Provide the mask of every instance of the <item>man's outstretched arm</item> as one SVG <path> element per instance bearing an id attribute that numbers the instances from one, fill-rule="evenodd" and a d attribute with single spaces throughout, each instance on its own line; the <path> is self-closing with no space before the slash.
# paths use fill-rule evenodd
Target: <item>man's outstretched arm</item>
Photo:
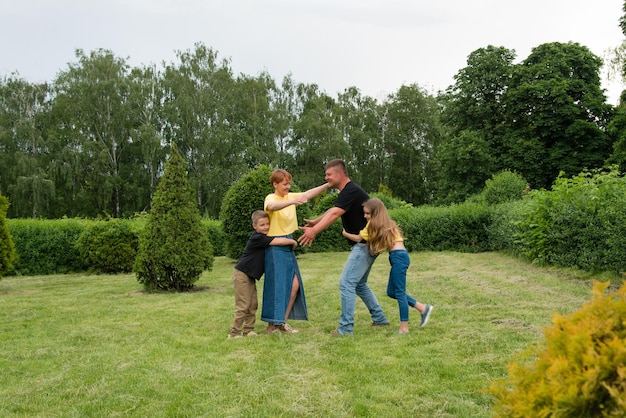
<path id="1" fill-rule="evenodd" d="M 298 239 L 299 244 L 303 246 L 310 246 L 318 233 L 327 228 L 337 219 L 345 213 L 345 210 L 335 207 L 334 207 L 329 209 L 321 216 L 314 220 L 304 220 L 308 223 L 300 229 L 304 232 Z"/>

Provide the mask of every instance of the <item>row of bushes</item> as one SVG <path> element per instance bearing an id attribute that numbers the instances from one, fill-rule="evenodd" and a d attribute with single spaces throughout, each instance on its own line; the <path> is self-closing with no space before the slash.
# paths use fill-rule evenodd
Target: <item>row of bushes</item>
<path id="1" fill-rule="evenodd" d="M 81 219 L 38 220 L 26 219 L 7 219 L 8 228 L 12 236 L 18 258 L 13 271 L 8 273 L 15 275 L 39 275 L 89 271 L 103 273 L 114 273 L 131 272 L 137 252 L 139 235 L 145 224 L 145 217 L 139 217 L 134 219 L 87 220 Z M 206 228 L 208 237 L 213 247 L 214 255 L 224 255 L 224 235 L 219 221 L 207 219 L 202 221 Z"/>
<path id="2" fill-rule="evenodd" d="M 488 181 L 484 192 L 462 204 L 443 207 L 414 207 L 384 194 L 374 194 L 385 202 L 393 219 L 401 226 L 406 238 L 405 243 L 409 251 L 458 251 L 463 252 L 506 251 L 539 263 L 580 268 L 591 271 L 624 272 L 626 268 L 626 179 L 615 170 L 583 173 L 571 179 L 559 178 L 552 190 L 524 192 L 525 182 L 516 174 L 505 172 Z M 137 247 L 138 234 L 145 224 L 145 216 L 128 220 L 113 219 L 100 221 L 76 219 L 46 220 L 6 220 L 19 257 L 12 274 L 28 275 L 90 271 L 110 273 L 131 271 Z M 341 225 L 339 221 L 319 234 L 311 248 L 301 248 L 297 251 L 344 251 L 349 249 L 346 240 L 341 237 Z M 215 256 L 238 257 L 228 251 L 228 240 L 233 237 L 224 231 L 223 221 L 205 219 L 204 223 Z M 329 193 L 316 202 L 314 209 L 303 207 L 303 218 L 322 213 L 334 204 L 336 193 Z M 250 234 L 250 222 L 247 214 L 239 227 L 244 238 Z M 258 178 L 267 178 L 264 172 Z"/>

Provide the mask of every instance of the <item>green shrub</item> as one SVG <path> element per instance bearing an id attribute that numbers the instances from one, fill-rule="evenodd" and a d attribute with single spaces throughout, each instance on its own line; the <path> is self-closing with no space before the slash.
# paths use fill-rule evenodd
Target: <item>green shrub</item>
<path id="1" fill-rule="evenodd" d="M 489 221 L 489 208 L 484 205 L 473 203 L 467 203 L 445 207 L 422 206 L 417 208 L 404 208 L 390 211 L 390 217 L 395 220 L 402 229 L 405 236 L 405 245 L 409 251 L 452 251 L 475 252 L 486 251 L 489 247 L 487 228 Z"/>
<path id="2" fill-rule="evenodd" d="M 168 290 L 185 291 L 191 289 L 204 270 L 211 269 L 213 262 L 213 252 L 195 200 L 195 193 L 187 180 L 185 162 L 174 144 L 166 164 L 165 171 L 157 187 L 146 225 L 139 238 L 139 248 L 135 262 L 135 270 L 138 281 L 148 290 Z"/>
<path id="3" fill-rule="evenodd" d="M 68 218 L 52 220 L 24 219 L 8 219 L 8 225 L 14 240 L 16 250 L 19 258 L 12 273 L 22 275 L 37 275 L 60 274 L 83 271 L 87 268 L 75 244 L 80 235 L 93 221 L 78 219 L 69 219 Z"/>
<path id="4" fill-rule="evenodd" d="M 256 210 L 263 210 L 265 196 L 275 191 L 268 181 L 273 169 L 265 165 L 261 165 L 233 183 L 223 198 L 220 216 L 225 236 L 225 253 L 229 258 L 238 259 L 242 253 L 252 230 L 250 215 Z"/>
<path id="5" fill-rule="evenodd" d="M 481 193 L 481 197 L 487 205 L 493 205 L 522 199 L 524 193 L 527 189 L 528 185 L 527 181 L 520 175 L 508 170 L 504 170 L 497 174 L 493 175 L 491 179 L 486 180 L 485 187 Z"/>
<path id="6" fill-rule="evenodd" d="M 212 246 L 214 256 L 222 256 L 226 255 L 225 250 L 226 241 L 226 236 L 224 232 L 222 227 L 222 223 L 218 220 L 210 219 L 203 219 L 202 223 L 205 227 L 207 231 L 207 235 L 208 239 Z"/>
<path id="7" fill-rule="evenodd" d="M 81 233 L 76 243 L 79 252 L 87 265 L 88 269 L 100 273 L 126 273 L 132 271 L 138 247 L 138 231 L 131 221 L 118 219 L 107 219 L 109 220 L 95 222 Z"/>
<path id="8" fill-rule="evenodd" d="M 9 205 L 8 199 L 4 196 L 0 194 L 0 278 L 8 272 L 13 270 L 14 264 L 17 260 L 17 255 L 12 237 L 12 236 L 7 225 L 6 216 Z"/>
<path id="9" fill-rule="evenodd" d="M 487 233 L 490 251 L 504 251 L 514 255 L 523 256 L 523 248 L 520 243 L 519 238 L 521 233 L 520 224 L 526 219 L 529 205 L 529 199 L 511 201 L 492 206 L 490 209 L 490 220 L 487 227 Z"/>
<path id="10" fill-rule="evenodd" d="M 568 316 L 555 315 L 552 325 L 544 331 L 545 342 L 541 342 L 518 355 L 509 365 L 508 377 L 494 381 L 488 390 L 495 397 L 494 410 L 495 416 L 510 417 L 626 417 L 626 288 L 623 284 L 617 292 L 605 293 L 609 282 L 604 283 L 596 282 L 593 288 L 593 298 L 578 311 Z"/>
<path id="11" fill-rule="evenodd" d="M 520 241 L 527 256 L 535 262 L 570 267 L 578 267 L 588 271 L 602 271 L 621 272 L 626 270 L 626 225 L 626 215 L 623 208 L 626 207 L 626 177 L 620 175 L 616 168 L 607 171 L 596 170 L 582 173 L 570 179 L 559 176 L 551 191 L 532 191 L 528 215 L 521 225 Z"/>

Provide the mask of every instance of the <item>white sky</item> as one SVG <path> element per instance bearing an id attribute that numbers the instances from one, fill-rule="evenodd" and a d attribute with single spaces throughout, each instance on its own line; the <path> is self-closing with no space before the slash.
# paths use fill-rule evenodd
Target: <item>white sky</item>
<path id="1" fill-rule="evenodd" d="M 547 42 L 577 42 L 604 58 L 607 50 L 618 46 L 624 38 L 618 26 L 624 0 L 432 0 L 428 2 L 417 0 L 0 0 L 0 77 L 16 72 L 30 82 L 52 81 L 58 72 L 67 69 L 68 63 L 76 63 L 75 49 L 83 49 L 86 53 L 100 48 L 107 49 L 134 66 L 176 61 L 175 51 L 193 50 L 195 43 L 200 42 L 218 52 L 218 59 L 228 58 L 235 73 L 255 76 L 265 70 L 279 83 L 285 75 L 291 74 L 295 82 L 314 83 L 331 96 L 355 85 L 365 95 L 381 99 L 403 85 L 416 83 L 434 94 L 454 83 L 453 76 L 466 65 L 467 56 L 477 49 L 492 45 L 516 50 L 518 62 L 526 58 L 534 47 Z M 610 102 L 616 105 L 622 86 L 621 81 L 603 81 Z"/>

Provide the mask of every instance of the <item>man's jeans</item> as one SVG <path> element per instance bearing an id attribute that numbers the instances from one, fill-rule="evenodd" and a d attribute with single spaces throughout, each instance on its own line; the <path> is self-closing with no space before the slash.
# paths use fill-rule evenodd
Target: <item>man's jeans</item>
<path id="1" fill-rule="evenodd" d="M 339 284 L 341 299 L 341 315 L 338 330 L 340 334 L 352 334 L 354 325 L 354 315 L 357 295 L 362 299 L 369 311 L 375 323 L 388 323 L 380 305 L 367 283 L 369 273 L 376 257 L 369 254 L 366 244 L 362 243 L 356 243 L 352 248 L 341 275 Z"/>

